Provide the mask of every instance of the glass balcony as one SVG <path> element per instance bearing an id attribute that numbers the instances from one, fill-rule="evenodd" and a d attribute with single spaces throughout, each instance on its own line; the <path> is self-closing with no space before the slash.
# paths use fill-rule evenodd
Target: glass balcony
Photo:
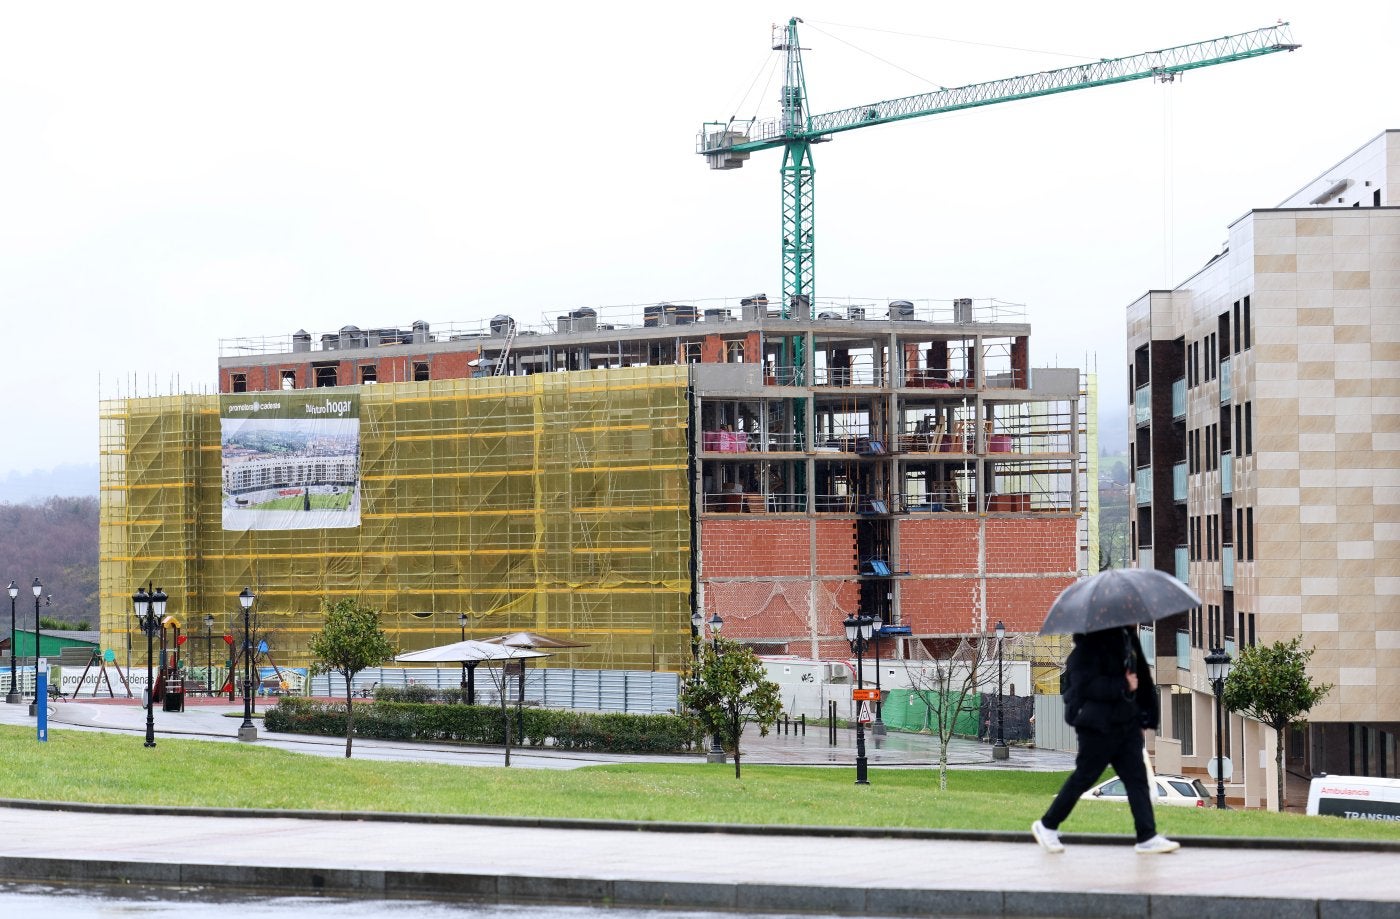
<path id="1" fill-rule="evenodd" d="M 1143 647 L 1144 657 L 1151 663 L 1155 664 L 1156 653 L 1155 642 L 1155 630 L 1149 626 L 1139 626 L 1138 630 L 1140 641 Z"/>
<path id="2" fill-rule="evenodd" d="M 1149 386 L 1138 387 L 1135 393 L 1134 405 L 1135 411 L 1135 424 L 1139 426 L 1149 423 L 1151 416 L 1151 395 Z"/>
<path id="3" fill-rule="evenodd" d="M 1234 553 L 1232 545 L 1223 545 L 1221 549 L 1222 571 L 1222 586 L 1225 588 L 1234 588 Z"/>
<path id="4" fill-rule="evenodd" d="M 1136 488 L 1136 501 L 1138 505 L 1150 504 L 1152 499 L 1152 488 L 1153 480 L 1151 467 L 1146 467 L 1136 470 L 1135 484 Z"/>
<path id="5" fill-rule="evenodd" d="M 1173 382 L 1172 387 L 1172 411 L 1174 420 L 1184 420 L 1186 413 L 1186 380 L 1182 378 Z"/>
<path id="6" fill-rule="evenodd" d="M 1228 358 L 1221 361 L 1219 377 L 1220 391 L 1220 402 L 1223 404 L 1232 400 L 1232 370 L 1231 359 Z"/>
<path id="7" fill-rule="evenodd" d="M 1232 495 L 1233 483 L 1233 458 L 1231 453 L 1222 453 L 1220 459 L 1221 481 L 1221 492 L 1222 496 L 1228 496 Z"/>
<path id="8" fill-rule="evenodd" d="M 1190 671 L 1191 665 L 1191 655 L 1190 636 L 1188 631 L 1177 631 L 1176 638 L 1176 649 L 1177 665 L 1178 669 Z"/>
<path id="9" fill-rule="evenodd" d="M 1187 463 L 1183 461 L 1173 465 L 1173 500 L 1179 502 L 1186 502 L 1188 495 L 1188 474 Z"/>
<path id="10" fill-rule="evenodd" d="M 1174 557 L 1174 576 L 1184 584 L 1189 584 L 1189 555 L 1188 546 L 1184 545 L 1175 546 Z"/>

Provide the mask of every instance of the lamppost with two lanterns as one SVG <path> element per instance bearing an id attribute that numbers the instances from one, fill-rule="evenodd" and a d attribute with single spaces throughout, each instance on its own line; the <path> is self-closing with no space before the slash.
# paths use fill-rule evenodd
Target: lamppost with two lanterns
<path id="1" fill-rule="evenodd" d="M 139 627 L 146 635 L 148 640 L 147 657 L 147 677 L 143 696 L 146 712 L 145 747 L 156 747 L 153 712 L 154 692 L 154 636 L 162 630 L 168 596 L 161 588 L 139 588 L 132 598 L 133 610 Z"/>
<path id="2" fill-rule="evenodd" d="M 1216 745 L 1215 770 L 1217 782 L 1216 809 L 1226 809 L 1224 782 L 1224 745 L 1223 730 L 1224 718 L 1222 704 L 1224 684 L 1230 673 L 1233 665 L 1232 657 L 1222 648 L 1212 648 L 1205 658 L 1208 679 L 1211 683 L 1215 700 L 1216 718 Z"/>
<path id="3" fill-rule="evenodd" d="M 863 654 L 874 633 L 874 617 L 867 615 L 847 616 L 843 622 L 845 634 L 857 660 L 857 691 L 854 695 L 864 704 L 863 669 Z M 859 715 L 856 721 L 857 735 L 856 777 L 855 784 L 862 785 L 868 784 L 868 767 L 863 722 Z"/>

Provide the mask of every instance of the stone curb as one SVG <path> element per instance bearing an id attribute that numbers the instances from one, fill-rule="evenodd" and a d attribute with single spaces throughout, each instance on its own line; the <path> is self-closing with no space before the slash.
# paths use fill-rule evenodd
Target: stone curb
<path id="1" fill-rule="evenodd" d="M 306 820 L 397 823 L 576 830 L 842 838 L 988 842 L 1031 844 L 1030 832 L 925 829 L 920 828 L 801 825 L 696 823 L 512 816 L 348 811 L 284 810 L 89 803 L 0 798 L 0 809 L 49 810 L 120 815 L 256 819 L 280 818 Z M 1174 836 L 1192 848 L 1301 851 L 1400 853 L 1400 841 L 1198 836 Z M 1125 845 L 1129 837 L 1117 835 L 1063 833 L 1062 840 L 1071 845 Z"/>
<path id="2" fill-rule="evenodd" d="M 724 910 L 744 914 L 779 912 L 877 916 L 1056 917 L 1191 919 L 1207 914 L 1215 919 L 1239 919 L 1267 914 L 1273 919 L 1395 919 L 1400 916 L 1400 904 L 1375 901 L 1103 893 L 839 887 L 480 874 L 276 866 L 234 866 L 185 863 L 0 856 L 0 875 L 10 881 L 239 889 L 292 894 L 323 894 L 377 898 L 423 898 L 523 904 L 599 905 L 676 910 Z"/>

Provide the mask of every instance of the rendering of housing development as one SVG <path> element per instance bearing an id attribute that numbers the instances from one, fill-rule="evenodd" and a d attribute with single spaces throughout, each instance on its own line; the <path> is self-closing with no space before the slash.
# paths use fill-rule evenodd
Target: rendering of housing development
<path id="1" fill-rule="evenodd" d="M 1157 768 L 1203 767 L 1214 754 L 1213 700 L 1204 654 L 1302 636 L 1302 647 L 1317 649 L 1308 671 L 1334 689 L 1286 741 L 1286 769 L 1302 776 L 1321 773 L 1396 777 L 1400 772 L 1400 488 L 1400 140 L 1400 131 L 1390 130 L 1373 139 L 1272 208 L 1251 210 L 1230 225 L 1227 247 L 1176 289 L 1151 291 L 1128 308 L 1135 560 L 1190 582 L 1205 606 L 1156 628 L 1157 682 L 1163 687 L 1165 723 L 1156 751 Z M 1227 754 L 1236 766 L 1230 796 L 1254 806 L 1274 797 L 1273 732 L 1236 716 L 1228 719 Z"/>

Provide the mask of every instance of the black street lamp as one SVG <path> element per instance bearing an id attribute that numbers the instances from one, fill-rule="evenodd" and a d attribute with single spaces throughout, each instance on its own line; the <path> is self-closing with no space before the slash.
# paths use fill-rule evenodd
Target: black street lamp
<path id="1" fill-rule="evenodd" d="M 242 608 L 244 629 L 244 641 L 243 646 L 244 668 L 243 693 L 244 699 L 244 718 L 237 735 L 239 741 L 257 741 L 257 730 L 252 720 L 252 663 L 252 646 L 250 628 L 250 612 L 256 597 L 249 588 L 245 587 L 237 597 Z"/>
<path id="2" fill-rule="evenodd" d="M 725 622 L 716 611 L 708 621 L 711 630 L 712 648 L 717 660 L 720 652 L 718 641 Z M 718 730 L 712 734 L 712 746 L 706 757 L 708 763 L 723 763 L 727 762 L 725 752 L 722 747 Z"/>
<path id="3" fill-rule="evenodd" d="M 6 701 L 9 705 L 21 703 L 22 697 L 18 691 L 16 682 L 17 662 L 16 601 L 19 589 L 13 579 L 8 586 L 8 591 L 11 601 L 10 683 L 9 690 Z"/>
<path id="4" fill-rule="evenodd" d="M 146 726 L 144 747 L 156 747 L 153 716 L 154 686 L 153 664 L 154 654 L 154 636 L 161 630 L 168 597 L 161 587 L 149 591 L 144 588 L 139 588 L 132 598 L 133 610 L 139 627 L 146 635 L 148 640 L 147 657 L 147 678 L 144 693 L 144 703 L 146 710 Z"/>
<path id="5" fill-rule="evenodd" d="M 867 615 L 849 616 L 843 621 L 846 636 L 857 659 L 857 683 L 859 689 L 863 689 L 863 653 L 874 632 L 874 618 Z M 857 721 L 857 748 L 855 785 L 868 785 L 868 768 L 863 723 L 858 714 Z"/>
<path id="6" fill-rule="evenodd" d="M 39 705 L 45 704 L 45 700 L 38 699 L 38 684 L 39 660 L 41 656 L 41 648 L 40 601 L 43 589 L 40 579 L 36 577 L 33 582 L 32 589 L 35 602 L 35 618 L 34 631 L 35 643 L 34 648 L 35 670 L 35 697 L 30 706 L 29 712 L 31 716 L 37 715 Z"/>
<path id="7" fill-rule="evenodd" d="M 1003 641 L 1006 630 L 1004 623 L 998 619 L 995 628 L 995 633 L 997 641 L 997 737 L 992 751 L 994 760 L 1007 760 L 1009 756 L 1009 750 L 1004 737 L 1003 652 Z"/>
<path id="8" fill-rule="evenodd" d="M 206 614 L 203 619 L 206 631 L 206 695 L 214 695 L 212 673 L 212 628 L 215 621 L 212 614 Z"/>
<path id="9" fill-rule="evenodd" d="M 1216 808 L 1226 810 L 1223 763 L 1224 754 L 1222 697 L 1225 682 L 1231 672 L 1233 661 L 1223 648 L 1212 648 L 1205 658 L 1208 679 L 1211 683 L 1215 699 L 1216 717 L 1216 770 L 1217 785 Z"/>

